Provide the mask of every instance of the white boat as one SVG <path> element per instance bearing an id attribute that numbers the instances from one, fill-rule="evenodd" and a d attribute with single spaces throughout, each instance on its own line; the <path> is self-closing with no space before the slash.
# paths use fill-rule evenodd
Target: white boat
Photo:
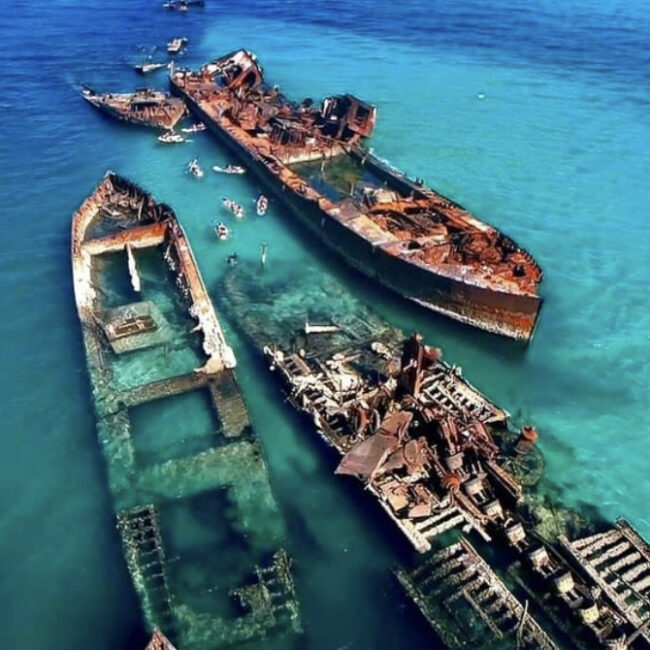
<path id="1" fill-rule="evenodd" d="M 188 165 L 188 171 L 196 177 L 201 178 L 203 177 L 204 173 L 198 162 L 198 158 L 194 158 Z"/>
<path id="2" fill-rule="evenodd" d="M 206 4 L 204 0 L 172 0 L 163 4 L 163 8 L 174 10 L 181 12 L 187 11 L 191 7 L 202 7 Z"/>
<path id="3" fill-rule="evenodd" d="M 183 136 L 173 131 L 168 131 L 158 136 L 158 142 L 165 143 L 181 143 L 186 141 Z"/>
<path id="4" fill-rule="evenodd" d="M 217 165 L 212 166 L 212 170 L 218 173 L 233 174 L 244 174 L 246 170 L 242 167 L 237 165 L 227 165 L 226 167 L 222 167 Z"/>
<path id="5" fill-rule="evenodd" d="M 179 37 L 181 38 L 176 38 L 171 41 L 167 43 L 167 49 L 168 53 L 173 54 L 177 54 L 181 52 L 188 43 L 188 39 L 185 37 Z"/>
<path id="6" fill-rule="evenodd" d="M 256 204 L 256 211 L 259 216 L 264 216 L 268 208 L 268 200 L 263 194 L 258 197 Z"/>
<path id="7" fill-rule="evenodd" d="M 238 218 L 242 218 L 244 215 L 244 209 L 241 205 L 230 199 L 224 197 L 222 200 L 223 205 L 229 210 Z"/>
<path id="8" fill-rule="evenodd" d="M 184 133 L 191 133 L 200 132 L 206 130 L 206 125 L 200 122 L 195 124 L 194 124 L 189 127 L 183 128 L 180 130 Z"/>
<path id="9" fill-rule="evenodd" d="M 169 63 L 157 63 L 147 62 L 149 63 L 136 64 L 134 67 L 135 70 L 141 74 L 145 74 L 167 67 Z"/>
<path id="10" fill-rule="evenodd" d="M 229 235 L 229 230 L 227 226 L 222 222 L 215 223 L 215 232 L 219 240 L 224 241 L 228 239 Z"/>

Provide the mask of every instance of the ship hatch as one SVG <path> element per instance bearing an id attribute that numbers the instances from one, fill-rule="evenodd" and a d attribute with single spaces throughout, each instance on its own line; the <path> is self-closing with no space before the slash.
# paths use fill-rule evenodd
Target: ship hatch
<path id="1" fill-rule="evenodd" d="M 353 194 L 360 194 L 365 187 L 378 188 L 382 186 L 381 179 L 348 155 L 341 155 L 329 160 L 298 163 L 290 166 L 292 170 L 296 172 L 308 182 L 312 188 L 332 201 L 337 202 Z"/>

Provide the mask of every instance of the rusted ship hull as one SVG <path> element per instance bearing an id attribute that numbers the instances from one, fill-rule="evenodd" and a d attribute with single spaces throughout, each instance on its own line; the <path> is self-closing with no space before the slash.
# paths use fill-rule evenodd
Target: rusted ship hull
<path id="1" fill-rule="evenodd" d="M 428 309 L 490 332 L 526 342 L 532 338 L 543 300 L 537 294 L 513 292 L 474 282 L 459 272 L 444 273 L 428 265 L 416 262 L 401 249 L 385 246 L 385 241 L 375 241 L 372 234 L 351 226 L 335 207 L 321 196 L 308 192 L 283 178 L 283 169 L 272 160 L 263 155 L 242 135 L 242 131 L 211 110 L 209 104 L 177 82 L 173 74 L 170 79 L 172 93 L 182 97 L 192 112 L 198 116 L 218 139 L 232 151 L 279 200 L 289 208 L 293 217 L 309 229 L 324 243 L 353 267 L 405 297 Z M 412 196 L 435 197 L 448 204 L 454 204 L 444 197 L 419 185 L 361 148 L 333 147 L 331 154 L 347 154 L 362 166 L 387 183 Z M 297 160 L 309 160 L 308 154 Z"/>
<path id="2" fill-rule="evenodd" d="M 262 451 L 255 435 L 234 374 L 236 361 L 217 319 L 187 239 L 172 210 L 129 181 L 110 172 L 73 217 L 71 248 L 75 297 L 92 384 L 98 436 L 104 455 L 125 558 L 148 628 L 162 630 L 178 647 L 211 650 L 301 628 L 289 560 L 284 550 L 287 535 L 271 489 Z M 226 559 L 232 538 L 241 539 L 234 562 Z M 167 648 L 158 634 L 153 648 Z"/>
<path id="3" fill-rule="evenodd" d="M 85 87 L 81 94 L 85 101 L 101 112 L 111 117 L 130 124 L 160 129 L 170 130 L 174 128 L 186 113 L 185 106 L 175 98 L 170 98 L 166 100 L 157 100 L 156 105 L 143 108 L 130 106 L 127 102 L 128 95 L 123 95 L 124 101 L 114 101 L 115 96 L 99 94 Z M 138 98 L 138 93 L 134 93 L 130 97 Z"/>

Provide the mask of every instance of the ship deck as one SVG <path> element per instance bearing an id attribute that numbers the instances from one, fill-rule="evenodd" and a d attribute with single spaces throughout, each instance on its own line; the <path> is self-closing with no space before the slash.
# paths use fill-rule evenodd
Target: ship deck
<path id="1" fill-rule="evenodd" d="M 183 102 L 179 99 L 162 92 L 149 89 L 142 90 L 131 93 L 109 93 L 99 94 L 87 88 L 82 91 L 82 97 L 93 106 L 117 118 L 134 123 L 165 129 L 173 129 L 186 113 L 186 108 Z"/>
<path id="2" fill-rule="evenodd" d="M 529 254 L 495 229 L 481 221 L 457 204 L 436 192 L 408 179 L 366 152 L 357 149 L 358 141 L 347 142 L 331 137 L 323 137 L 313 125 L 301 123 L 298 116 L 284 117 L 284 105 L 274 92 L 262 87 L 242 93 L 241 85 L 234 89 L 218 85 L 208 74 L 210 63 L 205 72 L 173 71 L 171 78 L 173 86 L 196 103 L 206 118 L 248 150 L 251 156 L 269 169 L 283 186 L 318 205 L 326 214 L 376 247 L 380 247 L 388 254 L 445 277 L 508 294 L 535 297 L 542 278 L 541 270 Z M 281 110 L 282 119 L 307 135 L 299 144 L 291 141 L 278 143 L 253 115 L 262 115 L 272 110 Z"/>

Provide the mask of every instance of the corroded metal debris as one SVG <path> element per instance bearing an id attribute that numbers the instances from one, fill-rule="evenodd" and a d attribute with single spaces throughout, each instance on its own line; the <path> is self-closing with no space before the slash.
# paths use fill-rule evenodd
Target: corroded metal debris
<path id="1" fill-rule="evenodd" d="M 450 648 L 638 648 L 650 648 L 650 548 L 626 522 L 619 521 L 615 528 L 569 542 L 581 530 L 592 530 L 600 524 L 579 521 L 574 512 L 540 503 L 536 486 L 544 468 L 536 429 L 528 425 L 513 433 L 508 428 L 509 416 L 462 377 L 459 369 L 442 362 L 439 350 L 425 345 L 418 335 L 405 337 L 337 283 L 304 270 L 298 277 L 293 269 L 260 274 L 241 266 L 228 272 L 217 291 L 222 309 L 256 345 L 279 380 L 290 403 L 307 417 L 309 424 L 341 455 L 336 473 L 357 477 L 422 556 L 414 569 L 396 572 L 407 592 Z M 460 530 L 467 535 L 476 532 L 477 551 L 466 540 L 449 542 Z M 478 554 L 488 553 L 494 568 L 488 567 Z M 562 519 L 573 524 L 562 529 Z M 515 586 L 516 596 L 505 584 Z"/>
<path id="2" fill-rule="evenodd" d="M 182 101 L 165 93 L 145 88 L 132 93 L 99 93 L 86 86 L 82 91 L 82 97 L 90 104 L 101 111 L 120 120 L 139 125 L 172 130 L 186 113 L 186 107 Z"/>
<path id="3" fill-rule="evenodd" d="M 103 449 L 127 566 L 150 630 L 160 630 L 183 650 L 209 650 L 261 638 L 273 632 L 300 631 L 300 621 L 283 523 L 269 483 L 266 467 L 234 375 L 236 360 L 217 319 L 187 239 L 172 210 L 130 182 L 110 172 L 74 216 L 72 227 L 72 261 L 75 296 L 93 389 L 99 439 Z M 154 632 L 151 649 L 173 649 L 160 632 Z M 182 398 L 183 422 L 168 421 Z M 139 409 L 149 409 L 147 418 L 138 417 Z M 186 424 L 181 436 L 176 430 Z"/>
<path id="4" fill-rule="evenodd" d="M 343 456 L 335 472 L 359 478 L 419 551 L 429 550 L 433 539 L 451 527 L 474 528 L 487 540 L 522 494 L 521 486 L 502 465 L 502 458 L 509 450 L 514 454 L 513 441 L 506 428 L 507 414 L 489 401 L 463 379 L 459 372 L 440 360 L 439 351 L 425 345 L 415 334 L 405 342 L 399 360 L 382 340 L 327 356 L 312 357 L 267 346 L 264 351 L 267 361 L 284 386 L 292 404 L 309 415 L 321 433 Z"/>
<path id="5" fill-rule="evenodd" d="M 532 335 L 541 305 L 537 292 L 543 273 L 531 256 L 503 233 L 477 219 L 458 204 L 392 168 L 360 145 L 373 131 L 377 109 L 350 94 L 328 97 L 317 107 L 310 98 L 300 103 L 288 101 L 277 89 L 264 83 L 262 70 L 253 54 L 241 49 L 208 63 L 196 72 L 174 68 L 171 73 L 171 90 L 185 99 L 189 107 L 307 227 L 356 268 L 421 305 L 461 321 L 515 339 L 528 340 Z"/>
<path id="6" fill-rule="evenodd" d="M 528 612 L 527 605 L 522 605 L 498 576 L 480 556 L 468 541 L 464 539 L 428 556 L 426 561 L 411 572 L 399 570 L 396 575 L 404 588 L 448 647 L 461 647 L 490 650 L 496 647 L 513 647 L 542 650 L 557 650 L 558 646 Z M 444 625 L 451 620 L 453 625 Z"/>

